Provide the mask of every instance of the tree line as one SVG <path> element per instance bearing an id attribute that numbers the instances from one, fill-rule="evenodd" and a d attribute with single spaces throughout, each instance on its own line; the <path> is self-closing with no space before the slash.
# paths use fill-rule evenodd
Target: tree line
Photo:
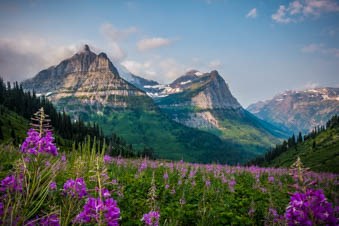
<path id="1" fill-rule="evenodd" d="M 33 114 L 43 107 L 45 112 L 49 117 L 54 131 L 65 141 L 65 145 L 71 149 L 74 143 L 77 146 L 85 141 L 86 137 L 90 137 L 92 141 L 96 140 L 101 146 L 104 142 L 108 145 L 107 153 L 113 156 L 120 155 L 126 157 L 130 157 L 147 156 L 151 158 L 155 158 L 154 152 L 152 148 L 145 147 L 142 151 L 138 152 L 133 149 L 132 145 L 128 145 L 123 138 L 114 133 L 109 136 L 105 135 L 97 123 L 86 123 L 79 118 L 74 121 L 64 110 L 58 111 L 50 101 L 44 96 L 38 96 L 35 92 L 25 91 L 22 86 L 15 82 L 11 84 L 10 82 L 5 83 L 3 79 L 0 76 L 0 105 L 1 105 L 14 112 L 26 119 L 30 120 Z M 61 141 L 56 137 L 56 143 Z"/>
<path id="2" fill-rule="evenodd" d="M 270 150 L 263 155 L 259 156 L 245 164 L 248 165 L 262 165 L 271 161 L 283 153 L 292 148 L 295 148 L 296 152 L 298 150 L 298 146 L 297 145 L 306 141 L 310 139 L 313 139 L 312 145 L 312 149 L 316 147 L 316 142 L 314 138 L 319 134 L 324 131 L 334 128 L 339 127 L 339 117 L 338 115 L 334 115 L 331 119 L 327 121 L 326 126 L 318 126 L 314 128 L 311 132 L 303 136 L 301 132 L 299 132 L 298 136 L 293 135 L 286 140 L 283 141 L 282 144 L 277 144 L 276 147 Z"/>

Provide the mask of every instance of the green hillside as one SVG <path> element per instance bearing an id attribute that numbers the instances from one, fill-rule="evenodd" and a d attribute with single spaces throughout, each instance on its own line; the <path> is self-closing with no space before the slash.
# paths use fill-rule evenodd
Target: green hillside
<path id="1" fill-rule="evenodd" d="M 221 139 L 216 135 L 185 126 L 175 122 L 165 116 L 156 110 L 155 111 L 137 110 L 120 110 L 106 109 L 104 115 L 100 115 L 86 111 L 81 113 L 81 118 L 86 121 L 97 122 L 103 129 L 106 134 L 112 132 L 117 133 L 136 149 L 140 150 L 145 147 L 149 147 L 153 148 L 157 156 L 161 158 L 177 160 L 184 159 L 185 161 L 200 162 L 220 162 L 233 164 L 246 161 L 262 152 L 263 148 L 252 145 L 246 145 Z"/>
<path id="2" fill-rule="evenodd" d="M 287 146 L 286 150 L 284 150 L 279 154 L 271 159 L 270 158 L 270 153 L 265 156 L 267 160 L 263 159 L 257 163 L 263 166 L 286 167 L 292 166 L 293 161 L 294 163 L 299 155 L 302 162 L 305 166 L 309 168 L 313 171 L 330 172 L 339 173 L 339 121 L 337 116 L 334 116 L 327 124 L 327 129 L 318 129 L 318 132 L 313 131 L 313 132 L 305 136 L 306 140 L 302 142 L 299 142 L 294 145 L 290 145 L 290 148 L 286 141 Z M 274 149 L 271 153 L 274 156 Z"/>
<path id="3" fill-rule="evenodd" d="M 15 144 L 19 144 L 23 141 L 26 136 L 26 132 L 28 128 L 29 124 L 29 122 L 21 116 L 12 111 L 8 110 L 7 108 L 2 105 L 0 105 L 0 143 L 9 144 L 13 143 Z"/>

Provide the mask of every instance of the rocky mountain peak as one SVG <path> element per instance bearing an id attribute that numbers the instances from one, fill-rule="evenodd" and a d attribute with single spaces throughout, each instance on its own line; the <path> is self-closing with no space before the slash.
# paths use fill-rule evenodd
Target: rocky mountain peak
<path id="1" fill-rule="evenodd" d="M 49 94 L 50 99 L 54 102 L 58 102 L 63 99 L 71 98 L 76 98 L 81 102 L 86 102 L 99 104 L 103 106 L 108 105 L 113 106 L 125 107 L 131 104 L 127 101 L 130 96 L 147 96 L 144 92 L 138 89 L 121 78 L 117 70 L 105 53 L 101 53 L 98 55 L 90 50 L 89 46 L 85 45 L 82 50 L 71 57 L 61 62 L 57 65 L 41 71 L 34 77 L 23 82 L 22 85 L 27 90 L 35 90 L 36 93 L 45 94 Z"/>
<path id="2" fill-rule="evenodd" d="M 211 77 L 216 77 L 220 76 L 217 70 L 213 70 L 209 73 Z"/>
<path id="3" fill-rule="evenodd" d="M 228 86 L 223 78 L 219 75 L 218 71 L 214 70 L 209 73 L 205 73 L 203 76 L 198 78 L 196 82 L 200 86 L 197 90 L 202 90 L 198 94 L 192 98 L 193 104 L 203 109 L 237 109 L 242 107 L 232 94 Z"/>
<path id="4" fill-rule="evenodd" d="M 90 49 L 88 45 L 86 43 L 83 48 L 83 51 L 86 52 L 90 52 Z"/>

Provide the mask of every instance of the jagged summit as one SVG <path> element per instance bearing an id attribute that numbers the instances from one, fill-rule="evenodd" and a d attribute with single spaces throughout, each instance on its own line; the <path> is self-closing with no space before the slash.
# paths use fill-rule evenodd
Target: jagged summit
<path id="1" fill-rule="evenodd" d="M 177 104 L 191 105 L 200 109 L 238 109 L 242 107 L 230 91 L 228 86 L 224 80 L 219 74 L 216 70 L 206 73 L 198 77 L 194 72 L 192 73 L 186 74 L 180 77 L 170 84 L 170 87 L 178 90 L 175 94 L 175 98 L 170 95 L 162 98 L 165 100 L 159 100 L 159 103 L 168 105 Z"/>
<path id="2" fill-rule="evenodd" d="M 85 44 L 83 48 L 83 51 L 87 52 L 91 52 L 90 51 L 89 45 Z"/>
<path id="3" fill-rule="evenodd" d="M 57 65 L 41 71 L 34 77 L 23 82 L 22 84 L 25 90 L 33 90 L 37 93 L 42 94 L 48 93 L 51 100 L 56 103 L 65 102 L 65 100 L 69 101 L 71 98 L 73 102 L 89 103 L 91 105 L 117 107 L 129 107 L 131 104 L 131 97 L 138 97 L 142 96 L 149 99 L 143 91 L 130 84 L 120 77 L 116 68 L 105 53 L 97 54 L 91 51 L 88 45 L 84 45 L 83 50 L 75 54 L 71 57 L 61 62 Z M 151 102 L 150 99 L 145 102 Z"/>

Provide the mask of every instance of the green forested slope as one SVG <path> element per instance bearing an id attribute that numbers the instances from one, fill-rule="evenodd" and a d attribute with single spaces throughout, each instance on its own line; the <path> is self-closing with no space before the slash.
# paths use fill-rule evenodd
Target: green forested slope
<path id="1" fill-rule="evenodd" d="M 304 165 L 314 171 L 321 171 L 339 173 L 339 116 L 333 116 L 332 119 L 327 122 L 326 129 L 324 127 L 318 128 L 309 134 L 305 136 L 303 140 L 297 138 L 297 141 L 293 142 L 294 137 L 285 142 L 269 152 L 264 157 L 260 157 L 250 163 L 258 164 L 263 166 L 286 167 L 292 166 L 293 161 L 294 163 L 299 155 L 299 157 Z"/>

